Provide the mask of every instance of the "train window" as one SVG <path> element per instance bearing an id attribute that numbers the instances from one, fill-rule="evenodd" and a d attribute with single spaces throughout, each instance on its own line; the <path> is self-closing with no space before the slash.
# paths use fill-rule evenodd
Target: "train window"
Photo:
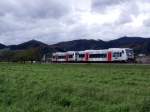
<path id="1" fill-rule="evenodd" d="M 108 56 L 105 54 L 90 54 L 90 58 L 106 58 Z"/>
<path id="2" fill-rule="evenodd" d="M 65 59 L 65 56 L 58 56 L 58 59 Z"/>
<path id="3" fill-rule="evenodd" d="M 133 50 L 126 49 L 126 52 L 127 56 L 133 56 L 134 55 Z"/>
<path id="4" fill-rule="evenodd" d="M 79 58 L 84 58 L 84 54 L 79 54 Z"/>
<path id="5" fill-rule="evenodd" d="M 120 57 L 122 57 L 122 53 L 120 51 Z"/>
<path id="6" fill-rule="evenodd" d="M 120 52 L 114 52 L 113 55 L 113 57 L 122 57 L 122 53 Z"/>
<path id="7" fill-rule="evenodd" d="M 107 56 L 107 54 L 102 55 L 104 56 L 105 59 Z"/>
<path id="8" fill-rule="evenodd" d="M 116 55 L 117 54 L 113 53 L 113 57 L 116 57 Z"/>
<path id="9" fill-rule="evenodd" d="M 90 56 L 88 57 L 93 58 L 98 58 L 98 55 L 100 54 L 90 54 Z"/>

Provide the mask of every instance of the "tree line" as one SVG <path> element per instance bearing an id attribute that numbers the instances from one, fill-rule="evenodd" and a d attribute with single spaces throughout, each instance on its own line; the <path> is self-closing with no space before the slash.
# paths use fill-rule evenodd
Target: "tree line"
<path id="1" fill-rule="evenodd" d="M 16 50 L 14 51 L 10 50 L 6 50 L 0 51 L 0 61 L 11 62 L 17 62 L 24 63 L 28 62 L 33 63 L 34 61 L 39 62 L 43 61 L 42 60 L 42 56 L 43 58 L 44 53 L 42 48 L 29 48 L 31 49 L 23 50 Z"/>

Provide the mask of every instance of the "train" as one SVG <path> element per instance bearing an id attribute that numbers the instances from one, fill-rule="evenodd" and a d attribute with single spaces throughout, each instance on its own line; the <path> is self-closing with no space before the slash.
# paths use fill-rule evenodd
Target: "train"
<path id="1" fill-rule="evenodd" d="M 76 51 L 59 52 L 57 52 L 53 53 L 52 56 L 52 62 L 57 63 L 86 63 L 95 62 L 93 63 L 97 62 L 96 63 L 102 62 L 104 63 L 111 62 L 134 62 L 134 53 L 133 49 L 129 48 L 110 48 L 108 49 L 96 50 L 92 50 Z"/>

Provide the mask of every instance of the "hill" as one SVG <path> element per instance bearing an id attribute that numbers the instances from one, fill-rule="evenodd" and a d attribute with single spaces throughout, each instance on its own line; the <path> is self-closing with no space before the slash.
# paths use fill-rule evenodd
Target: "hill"
<path id="1" fill-rule="evenodd" d="M 108 48 L 118 47 L 123 48 L 128 48 L 126 47 L 130 48 L 133 48 L 136 53 L 139 53 L 150 54 L 150 38 L 146 38 L 136 37 L 124 37 L 114 40 L 108 42 Z"/>
<path id="2" fill-rule="evenodd" d="M 48 45 L 39 41 L 35 40 L 30 40 L 30 41 L 16 45 L 12 45 L 8 46 L 11 50 L 22 50 L 31 48 L 42 47 L 47 47 Z"/>
<path id="3" fill-rule="evenodd" d="M 109 41 L 95 40 L 84 40 L 86 39 L 79 40 L 75 40 L 66 42 L 62 42 L 57 44 L 51 45 L 49 46 L 58 46 L 56 47 L 61 48 L 65 51 L 69 51 L 73 50 L 77 51 L 78 50 L 95 49 L 99 49 L 116 48 L 116 47 L 123 48 L 132 48 L 134 49 L 136 53 L 141 53 L 150 54 L 150 38 L 133 37 L 123 37 L 121 38 Z"/>
<path id="4" fill-rule="evenodd" d="M 6 46 L 2 44 L 0 44 L 0 49 L 3 49 L 7 47 L 8 46 Z"/>
<path id="5" fill-rule="evenodd" d="M 72 50 L 77 51 L 89 49 L 100 49 L 98 48 L 104 49 L 105 47 L 105 42 L 101 40 L 90 40 L 83 39 L 79 40 L 76 40 L 64 42 L 61 42 L 57 44 L 51 45 L 49 46 L 54 46 L 58 48 L 62 48 L 64 51 L 68 51 Z"/>
<path id="6" fill-rule="evenodd" d="M 134 37 L 123 37 L 118 39 L 107 41 L 100 40 L 96 40 L 90 39 L 91 40 L 84 39 L 74 40 L 70 41 L 62 42 L 56 44 L 50 45 L 44 43 L 36 40 L 32 40 L 27 42 L 16 45 L 12 45 L 8 46 L 1 44 L 0 45 L 0 49 L 9 48 L 7 49 L 14 50 L 24 50 L 32 48 L 41 48 L 43 51 L 43 53 L 50 53 L 60 51 L 58 52 L 69 51 L 77 51 L 91 49 L 99 49 L 116 48 L 116 47 L 123 48 L 133 48 L 135 52 L 135 53 L 140 54 L 138 53 L 150 54 L 150 38 Z"/>

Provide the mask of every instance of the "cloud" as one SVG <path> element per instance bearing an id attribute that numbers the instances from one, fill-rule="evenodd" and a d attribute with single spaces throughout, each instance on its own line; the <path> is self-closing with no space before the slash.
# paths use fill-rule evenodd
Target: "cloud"
<path id="1" fill-rule="evenodd" d="M 65 3 L 72 3 L 68 1 L 70 0 L 64 0 L 64 2 L 63 2 L 60 0 L 32 0 L 28 1 L 24 0 L 3 0 L 5 1 L 0 1 L 0 40 L 2 43 L 11 44 L 12 42 L 14 43 L 18 43 L 23 41 L 27 41 L 29 39 L 35 38 L 46 35 L 48 33 L 50 37 L 52 32 L 53 35 L 55 31 L 56 32 L 60 31 L 59 28 L 62 28 L 61 23 L 62 25 L 60 18 L 62 18 L 70 13 L 71 9 L 72 10 L 70 5 Z M 9 42 L 8 40 L 14 40 Z"/>
<path id="2" fill-rule="evenodd" d="M 145 27 L 150 27 L 150 18 L 146 18 L 148 19 L 145 19 L 143 23 Z"/>
<path id="3" fill-rule="evenodd" d="M 116 6 L 123 3 L 128 2 L 128 0 L 93 0 L 92 5 L 92 10 L 98 12 L 103 12 L 107 10 L 107 8 L 109 8 L 113 6 Z"/>
<path id="4" fill-rule="evenodd" d="M 63 2 L 60 0 L 29 0 L 31 1 L 23 0 L 5 0 L 1 2 L 0 1 L 0 6 L 1 14 L 3 14 L 3 15 L 8 13 L 18 17 L 27 18 L 45 18 L 47 17 L 58 18 L 62 16 L 67 14 L 69 12 L 70 8 L 70 6 L 65 4 L 65 3 L 69 1 L 68 0 L 64 0 L 64 2 Z"/>
<path id="5" fill-rule="evenodd" d="M 36 39 L 45 42 L 49 44 L 57 43 L 57 42 L 84 38 L 87 39 L 97 39 L 108 40 L 118 38 L 125 35 L 130 36 L 142 36 L 149 37 L 150 35 L 149 27 L 150 9 L 150 5 L 149 0 L 29 0 L 31 1 L 25 0 L 1 0 L 0 3 L 0 43 L 9 44 L 16 44 L 33 39 Z"/>

